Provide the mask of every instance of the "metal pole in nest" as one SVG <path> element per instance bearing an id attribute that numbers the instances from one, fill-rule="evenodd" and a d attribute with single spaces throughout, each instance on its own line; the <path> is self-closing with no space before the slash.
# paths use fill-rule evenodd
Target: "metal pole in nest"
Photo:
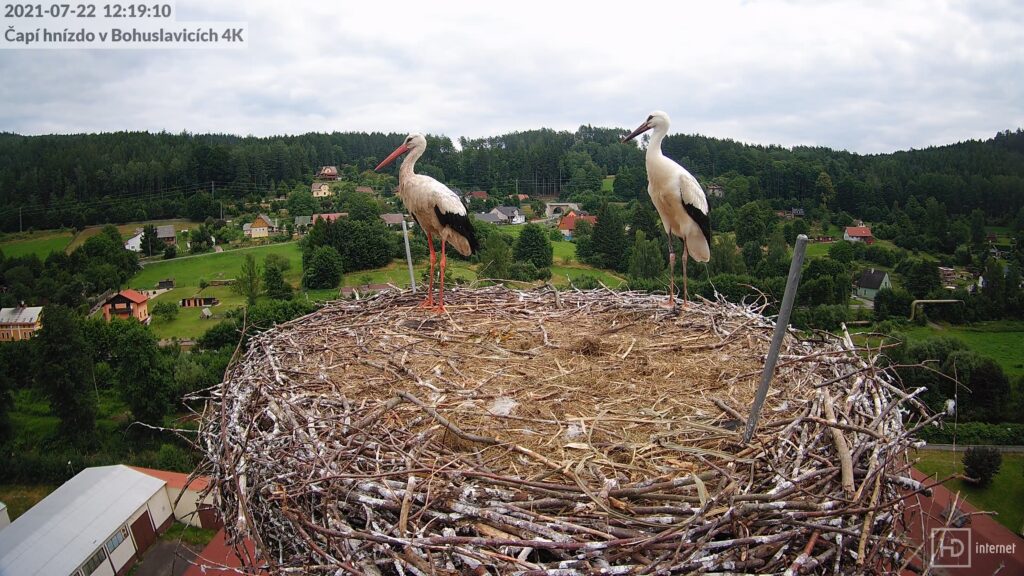
<path id="1" fill-rule="evenodd" d="M 405 248 L 410 279 L 410 286 L 413 293 L 416 293 L 416 285 L 414 275 L 414 271 L 409 240 L 409 233 L 406 221 L 403 214 L 402 226 Z"/>
<path id="2" fill-rule="evenodd" d="M 808 239 L 807 235 L 802 234 L 797 237 L 786 286 L 780 310 L 758 390 L 755 399 L 746 427 L 743 439 L 745 443 L 750 441 L 756 429 L 762 407 L 766 398 L 777 360 L 780 347 L 788 325 L 801 275 L 806 246 Z"/>

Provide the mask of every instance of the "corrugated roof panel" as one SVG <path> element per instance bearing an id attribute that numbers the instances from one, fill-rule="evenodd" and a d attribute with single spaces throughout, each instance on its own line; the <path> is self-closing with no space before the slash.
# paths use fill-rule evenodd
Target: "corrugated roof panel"
<path id="1" fill-rule="evenodd" d="M 64 484 L 0 532 L 0 576 L 69 574 L 81 564 L 141 507 L 164 486 L 164 481 L 121 465 L 87 468 Z"/>

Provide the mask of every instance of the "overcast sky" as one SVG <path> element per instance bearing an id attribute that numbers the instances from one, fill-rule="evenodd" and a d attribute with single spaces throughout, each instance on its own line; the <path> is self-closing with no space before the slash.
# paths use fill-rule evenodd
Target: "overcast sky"
<path id="1" fill-rule="evenodd" d="M 1019 0 L 968 2 L 902 0 L 898 2 L 839 1 L 593 2 L 530 1 L 372 1 L 178 0 L 178 28 L 182 21 L 248 21 L 248 48 L 236 50 L 0 50 L 0 130 L 31 134 L 132 130 L 210 132 L 263 135 L 340 131 L 417 131 L 475 138 L 543 127 L 572 130 L 583 124 L 633 129 L 651 110 L 664 109 L 673 119 L 673 133 L 697 133 L 759 144 L 820 145 L 866 154 L 992 137 L 997 131 L 1024 127 L 1024 3 Z"/>

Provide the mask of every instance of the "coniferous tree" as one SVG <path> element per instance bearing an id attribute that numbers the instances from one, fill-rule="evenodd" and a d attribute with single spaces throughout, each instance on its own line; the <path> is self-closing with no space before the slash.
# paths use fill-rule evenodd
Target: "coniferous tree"
<path id="1" fill-rule="evenodd" d="M 261 282 L 262 280 L 260 267 L 252 254 L 247 254 L 238 276 L 232 286 L 233 291 L 238 294 L 246 297 L 247 301 L 250 305 L 254 303 L 261 293 Z"/>
<path id="2" fill-rule="evenodd" d="M 631 253 L 629 271 L 630 276 L 634 278 L 647 279 L 656 278 L 664 272 L 665 264 L 660 248 L 660 243 L 655 239 L 648 240 L 644 231 L 637 231 Z"/>
<path id="3" fill-rule="evenodd" d="M 592 235 L 593 263 L 601 267 L 622 271 L 626 269 L 628 264 L 625 260 L 626 245 L 624 227 L 618 212 L 615 208 L 605 203 L 600 208 Z"/>
<path id="4" fill-rule="evenodd" d="M 549 238 L 543 228 L 536 224 L 527 224 L 523 228 L 519 237 L 515 243 L 514 252 L 515 260 L 523 262 L 532 262 L 538 269 L 551 266 L 553 259 L 553 248 Z"/>
<path id="5" fill-rule="evenodd" d="M 90 380 L 92 366 L 87 345 L 82 333 L 78 318 L 70 309 L 59 305 L 45 307 L 42 314 L 43 325 L 39 332 L 37 351 L 38 355 L 36 379 L 50 399 L 51 410 L 60 420 L 59 431 L 64 438 L 87 441 L 93 437 L 95 431 L 96 399 Z"/>
<path id="6" fill-rule="evenodd" d="M 285 281 L 282 270 L 277 265 L 267 264 L 264 270 L 263 277 L 263 283 L 266 294 L 269 298 L 279 300 L 291 300 L 293 296 L 293 287 Z"/>
<path id="7" fill-rule="evenodd" d="M 501 233 L 491 233 L 484 242 L 483 249 L 480 254 L 480 264 L 478 268 L 478 274 L 483 278 L 505 279 L 509 278 L 510 265 L 512 264 L 512 251 Z"/>

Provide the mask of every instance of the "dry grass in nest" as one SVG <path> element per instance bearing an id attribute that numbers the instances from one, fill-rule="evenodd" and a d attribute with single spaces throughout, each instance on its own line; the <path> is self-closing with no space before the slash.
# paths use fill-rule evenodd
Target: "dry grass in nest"
<path id="1" fill-rule="evenodd" d="M 788 568 L 822 572 L 896 568 L 906 560 L 900 520 L 905 489 L 921 489 L 907 474 L 908 416 L 925 413 L 913 397 L 892 384 L 890 378 L 837 341 L 802 342 L 787 336 L 757 434 L 749 445 L 742 442 L 743 425 L 756 390 L 773 327 L 756 309 L 720 302 L 694 303 L 677 314 L 659 307 L 660 299 L 640 293 L 521 291 L 496 288 L 449 290 L 447 316 L 417 308 L 418 296 L 396 291 L 363 301 L 340 301 L 256 337 L 220 386 L 207 391 L 201 436 L 207 466 L 233 536 L 252 538 L 261 552 L 259 563 L 274 573 L 451 574 L 683 573 L 697 571 L 779 572 Z"/>

